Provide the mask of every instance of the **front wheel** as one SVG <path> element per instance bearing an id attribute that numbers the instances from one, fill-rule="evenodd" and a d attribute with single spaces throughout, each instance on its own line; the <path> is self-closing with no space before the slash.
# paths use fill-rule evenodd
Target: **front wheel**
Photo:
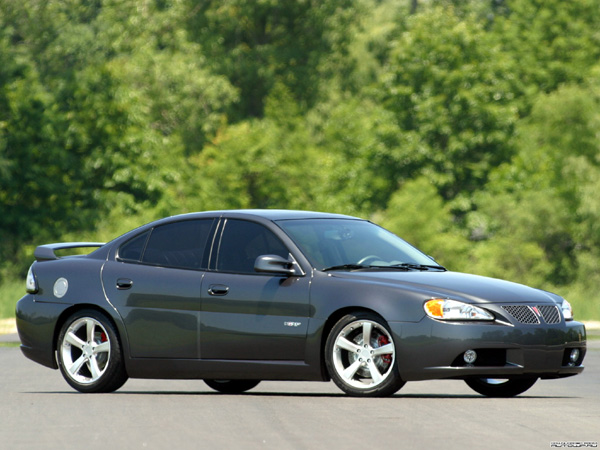
<path id="1" fill-rule="evenodd" d="M 57 359 L 60 370 L 64 378 L 72 387 L 81 392 L 90 393 L 111 392 L 116 390 L 124 384 L 128 377 L 125 370 L 121 349 L 116 330 L 112 324 L 104 314 L 94 310 L 82 310 L 71 315 L 65 322 L 61 329 L 57 343 Z"/>
<path id="2" fill-rule="evenodd" d="M 219 380 L 205 379 L 204 381 L 208 386 L 217 391 L 222 393 L 231 394 L 237 394 L 242 393 L 255 387 L 259 384 L 260 380 Z"/>
<path id="3" fill-rule="evenodd" d="M 474 378 L 465 380 L 466 384 L 472 389 L 480 394 L 490 397 L 514 397 L 526 391 L 536 383 L 537 378 L 509 379 Z"/>
<path id="4" fill-rule="evenodd" d="M 335 325 L 328 336 L 325 348 L 325 361 L 329 374 L 338 387 L 349 395 L 367 397 L 381 397 L 391 395 L 400 389 L 404 384 L 399 374 L 397 366 L 394 339 L 384 320 L 375 314 L 360 312 L 342 317 Z"/>

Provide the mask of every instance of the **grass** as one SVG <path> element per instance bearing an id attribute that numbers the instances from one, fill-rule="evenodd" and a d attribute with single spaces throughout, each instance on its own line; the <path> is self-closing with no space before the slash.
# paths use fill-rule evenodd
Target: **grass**
<path id="1" fill-rule="evenodd" d="M 18 342 L 0 342 L 0 348 L 9 347 L 15 347 L 15 348 L 20 346 L 20 343 Z"/>

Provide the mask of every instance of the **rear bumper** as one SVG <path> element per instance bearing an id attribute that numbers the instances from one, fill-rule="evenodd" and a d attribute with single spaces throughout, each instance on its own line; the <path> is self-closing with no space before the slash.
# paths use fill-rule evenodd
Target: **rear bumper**
<path id="1" fill-rule="evenodd" d="M 21 344 L 20 348 L 23 354 L 28 358 L 40 364 L 54 369 L 58 368 L 55 356 L 54 348 L 56 320 L 70 305 L 64 304 L 40 302 L 35 300 L 35 296 L 28 294 L 18 301 L 16 307 L 16 322 Z"/>
<path id="2" fill-rule="evenodd" d="M 509 325 L 497 322 L 491 323 L 453 323 L 437 321 L 427 317 L 418 323 L 391 322 L 390 326 L 398 343 L 397 356 L 401 377 L 406 381 L 455 378 L 462 379 L 471 377 L 510 378 L 528 377 L 551 378 L 567 377 L 581 373 L 585 369 L 582 364 L 586 350 L 586 332 L 583 324 L 573 321 L 550 325 Z M 471 364 L 464 362 L 463 355 L 468 350 L 475 350 L 478 356 L 477 360 Z M 574 363 L 569 360 L 571 349 L 579 349 L 579 356 Z"/>

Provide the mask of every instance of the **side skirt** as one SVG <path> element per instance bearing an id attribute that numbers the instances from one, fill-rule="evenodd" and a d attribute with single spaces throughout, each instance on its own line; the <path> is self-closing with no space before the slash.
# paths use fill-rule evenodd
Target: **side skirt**
<path id="1" fill-rule="evenodd" d="M 206 360 L 163 359 L 133 358 L 127 361 L 127 372 L 130 378 L 161 379 L 246 379 L 271 380 L 320 381 L 327 381 L 323 378 L 320 368 L 309 365 L 302 361 L 286 361 Z"/>

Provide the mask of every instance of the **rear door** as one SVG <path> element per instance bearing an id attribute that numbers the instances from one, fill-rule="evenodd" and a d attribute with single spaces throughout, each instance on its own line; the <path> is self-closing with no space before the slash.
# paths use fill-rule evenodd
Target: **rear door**
<path id="1" fill-rule="evenodd" d="M 205 274 L 202 289 L 201 339 L 201 354 L 203 359 L 246 360 L 303 360 L 308 323 L 309 307 L 309 288 L 310 278 L 306 276 L 288 276 L 258 273 L 253 270 L 256 257 L 267 254 L 274 254 L 288 258 L 289 250 L 275 234 L 262 224 L 244 220 L 228 219 L 223 224 L 222 235 L 214 247 L 210 271 Z"/>
<path id="2" fill-rule="evenodd" d="M 199 318 L 201 306 L 201 287 L 208 259 L 207 245 L 214 219 L 180 221 L 158 226 L 126 242 L 118 251 L 117 257 L 105 265 L 102 276 L 107 297 L 122 317 L 126 326 L 131 356 L 142 358 L 199 358 Z"/>

